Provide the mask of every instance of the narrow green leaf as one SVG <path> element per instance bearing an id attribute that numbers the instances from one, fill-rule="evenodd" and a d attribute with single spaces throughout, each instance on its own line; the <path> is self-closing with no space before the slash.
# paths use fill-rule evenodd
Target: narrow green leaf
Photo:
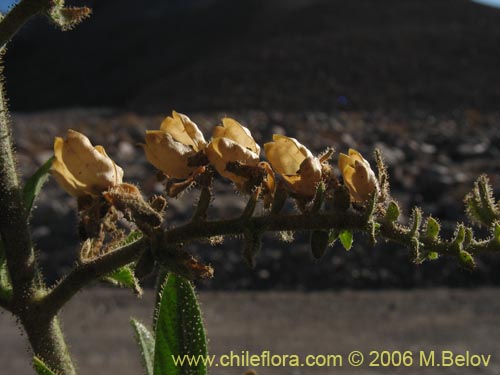
<path id="1" fill-rule="evenodd" d="M 134 330 L 136 340 L 140 348 L 142 358 L 144 367 L 146 371 L 146 375 L 154 375 L 154 351 L 155 341 L 154 337 L 150 331 L 141 323 L 135 319 L 131 319 L 131 324 Z"/>
<path id="2" fill-rule="evenodd" d="M 57 375 L 57 373 L 53 371 L 41 360 L 37 357 L 33 357 L 33 366 L 38 375 Z"/>
<path id="3" fill-rule="evenodd" d="M 340 242 L 341 242 L 344 248 L 348 251 L 352 248 L 353 240 L 353 235 L 351 231 L 349 230 L 342 230 L 339 235 Z"/>
<path id="4" fill-rule="evenodd" d="M 124 266 L 114 271 L 106 276 L 104 280 L 118 286 L 125 287 L 132 289 L 139 297 L 143 292 L 138 280 L 137 280 L 131 267 L 129 266 Z"/>
<path id="5" fill-rule="evenodd" d="M 207 375 L 206 365 L 203 361 L 207 355 L 206 337 L 198 304 L 192 285 L 187 279 L 170 273 L 163 288 L 157 312 L 154 370 L 154 375 Z M 182 359 L 184 355 L 190 356 L 190 359 L 201 359 L 190 366 L 186 361 L 182 366 L 174 363 L 174 358 Z"/>
<path id="6" fill-rule="evenodd" d="M 36 198 L 41 190 L 43 185 L 48 178 L 50 169 L 53 163 L 54 157 L 51 157 L 28 179 L 23 189 L 23 197 L 27 212 L 31 211 L 33 204 Z"/>

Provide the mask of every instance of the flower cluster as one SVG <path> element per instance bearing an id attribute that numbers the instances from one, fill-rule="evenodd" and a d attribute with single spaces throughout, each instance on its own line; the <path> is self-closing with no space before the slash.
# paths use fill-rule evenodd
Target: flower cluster
<path id="1" fill-rule="evenodd" d="M 186 187 L 195 182 L 204 174 L 216 172 L 223 177 L 233 182 L 239 191 L 246 193 L 258 192 L 269 206 L 277 189 L 283 189 L 294 198 L 303 202 L 311 201 L 314 197 L 321 181 L 327 181 L 331 176 L 331 167 L 328 163 L 331 153 L 327 153 L 327 157 L 316 156 L 296 139 L 282 135 L 274 134 L 272 142 L 264 143 L 264 154 L 267 162 L 260 159 L 261 148 L 252 136 L 250 130 L 232 118 L 223 118 L 220 124 L 214 128 L 211 139 L 208 143 L 199 128 L 188 116 L 173 111 L 172 116 L 166 117 L 158 130 L 147 130 L 143 147 L 147 160 L 165 175 L 168 181 L 180 184 L 181 189 L 170 190 L 171 195 L 176 195 Z M 123 170 L 107 156 L 102 146 L 93 146 L 85 136 L 69 129 L 66 140 L 57 137 L 54 144 L 55 159 L 52 169 L 52 173 L 60 184 L 68 193 L 77 197 L 88 196 L 96 196 L 123 184 Z M 368 162 L 357 151 L 350 149 L 347 154 L 340 154 L 338 164 L 345 185 L 349 192 L 351 201 L 358 203 L 366 202 L 379 189 L 377 179 Z"/>

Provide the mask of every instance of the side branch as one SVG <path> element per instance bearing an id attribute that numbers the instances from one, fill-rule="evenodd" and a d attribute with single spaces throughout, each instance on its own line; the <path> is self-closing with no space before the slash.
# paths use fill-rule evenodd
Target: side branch
<path id="1" fill-rule="evenodd" d="M 136 260 L 149 245 L 149 239 L 144 238 L 115 250 L 92 261 L 77 266 L 64 278 L 44 297 L 39 302 L 43 311 L 48 311 L 54 315 L 79 291 L 88 284 L 105 276 L 117 268 L 128 264 Z"/>
<path id="2" fill-rule="evenodd" d="M 239 218 L 216 221 L 204 221 L 196 220 L 181 226 L 167 230 L 161 234 L 161 241 L 169 245 L 183 243 L 217 236 L 234 235 L 240 235 L 249 230 L 261 232 L 280 231 L 302 231 L 344 229 L 363 232 L 371 234 L 373 224 L 368 223 L 364 214 L 353 210 L 348 210 L 337 213 L 331 213 L 283 215 L 273 214 L 249 218 Z M 39 302 L 55 314 L 71 297 L 88 284 L 105 276 L 112 271 L 136 260 L 149 245 L 149 238 L 145 237 L 136 242 L 113 251 L 91 262 L 79 265 L 72 271 L 53 289 Z M 382 221 L 377 224 L 378 228 L 377 236 L 410 248 L 414 239 L 409 228 Z M 456 255 L 456 245 L 451 241 L 444 241 L 434 242 L 421 239 L 423 248 L 441 255 Z M 500 251 L 500 243 L 487 241 L 474 243 L 467 249 L 473 254 L 492 251 Z"/>

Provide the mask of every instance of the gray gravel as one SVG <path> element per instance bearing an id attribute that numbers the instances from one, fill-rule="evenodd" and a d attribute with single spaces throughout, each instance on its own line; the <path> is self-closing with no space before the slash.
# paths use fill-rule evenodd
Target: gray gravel
<path id="1" fill-rule="evenodd" d="M 357 291 L 301 293 L 293 292 L 202 292 L 200 296 L 209 338 L 209 350 L 211 354 L 224 354 L 232 350 L 237 353 L 247 350 L 254 354 L 267 349 L 276 354 L 321 354 L 338 353 L 344 356 L 352 350 L 361 350 L 367 357 L 370 350 L 427 351 L 451 350 L 460 355 L 466 351 L 493 355 L 488 368 L 439 368 L 421 368 L 417 366 L 385 369 L 363 366 L 355 369 L 346 365 L 334 369 L 316 368 L 257 368 L 259 375 L 344 374 L 500 374 L 500 348 L 497 341 L 500 336 L 500 310 L 499 289 L 458 290 L 441 289 L 404 291 L 398 290 L 377 292 Z M 79 294 L 62 313 L 62 320 L 69 343 L 76 358 L 81 375 L 141 375 L 138 350 L 133 341 L 129 318 L 136 317 L 146 323 L 150 322 L 154 295 L 148 291 L 140 301 L 125 290 L 95 288 Z M 11 318 L 5 313 L 0 316 L 0 375 L 31 375 L 26 344 Z M 244 368 L 217 368 L 212 369 L 211 374 L 236 375 L 243 373 Z"/>

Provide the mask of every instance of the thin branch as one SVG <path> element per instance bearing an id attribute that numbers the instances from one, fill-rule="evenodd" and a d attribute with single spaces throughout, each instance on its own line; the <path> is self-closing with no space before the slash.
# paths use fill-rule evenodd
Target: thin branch
<path id="1" fill-rule="evenodd" d="M 49 8 L 53 0 L 22 0 L 6 15 L 0 23 L 0 48 L 3 48 L 7 43 L 18 31 L 30 18 Z"/>
<path id="2" fill-rule="evenodd" d="M 341 213 L 333 213 L 282 215 L 271 214 L 252 218 L 240 218 L 216 221 L 202 221 L 196 220 L 181 226 L 167 230 L 163 233 L 162 240 L 168 244 L 184 243 L 216 236 L 233 235 L 239 235 L 250 229 L 263 232 L 272 231 L 299 231 L 345 229 L 364 232 L 370 234 L 372 229 L 371 224 L 366 221 L 366 215 L 362 212 L 349 210 Z M 136 242 L 118 249 L 91 262 L 80 265 L 74 269 L 53 289 L 39 302 L 55 313 L 75 294 L 88 284 L 103 277 L 115 269 L 130 263 L 137 259 L 149 243 L 146 237 Z M 414 239 L 410 229 L 398 224 L 382 222 L 379 223 L 379 231 L 378 236 L 410 248 Z M 423 247 L 428 251 L 436 252 L 442 255 L 456 255 L 456 245 L 451 241 L 430 241 L 420 238 Z M 495 251 L 500 251 L 500 243 L 489 241 L 472 243 L 466 250 L 473 254 Z"/>
<path id="3" fill-rule="evenodd" d="M 129 264 L 139 257 L 149 244 L 149 239 L 144 237 L 135 242 L 115 250 L 92 261 L 78 265 L 65 277 L 44 297 L 39 302 L 41 310 L 46 309 L 54 314 L 79 291 L 88 284 L 92 282 L 100 279 L 119 267 Z"/>

